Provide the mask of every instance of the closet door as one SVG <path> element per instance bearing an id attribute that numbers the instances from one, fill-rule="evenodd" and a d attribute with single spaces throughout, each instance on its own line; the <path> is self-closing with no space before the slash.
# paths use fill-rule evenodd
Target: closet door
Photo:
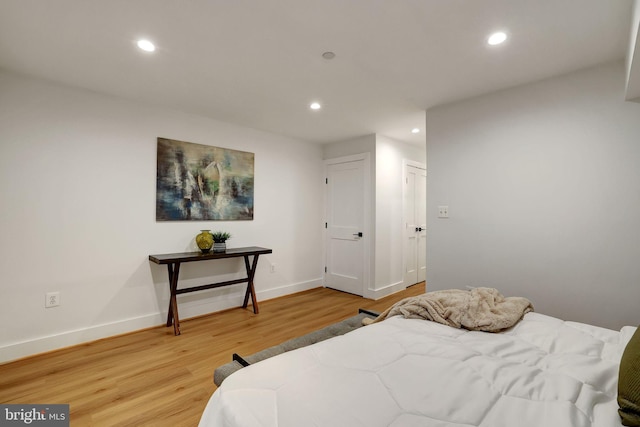
<path id="1" fill-rule="evenodd" d="M 365 228 L 365 220 L 366 168 L 365 159 L 354 160 L 327 164 L 326 191 L 326 234 L 325 245 L 326 253 L 325 276 L 325 286 L 342 291 L 362 296 L 364 292 L 366 255 L 365 246 L 369 240 Z"/>
<path id="2" fill-rule="evenodd" d="M 405 165 L 404 213 L 405 222 L 404 249 L 404 283 L 406 287 L 426 280 L 426 169 L 411 165 Z"/>

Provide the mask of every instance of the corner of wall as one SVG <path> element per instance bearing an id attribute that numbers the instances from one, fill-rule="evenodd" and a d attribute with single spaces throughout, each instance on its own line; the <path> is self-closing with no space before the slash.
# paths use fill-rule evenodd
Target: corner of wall
<path id="1" fill-rule="evenodd" d="M 628 101 L 640 102 L 640 0 L 634 0 L 633 11 L 631 16 L 630 37 L 626 61 L 625 99 Z"/>

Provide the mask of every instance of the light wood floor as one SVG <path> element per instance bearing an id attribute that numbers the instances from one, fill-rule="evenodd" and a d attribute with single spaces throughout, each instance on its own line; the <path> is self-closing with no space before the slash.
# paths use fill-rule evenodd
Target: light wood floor
<path id="1" fill-rule="evenodd" d="M 424 293 L 424 282 L 380 300 L 374 301 L 328 289 L 320 288 L 271 300 L 260 302 L 260 314 L 254 315 L 250 309 L 234 309 L 180 322 L 182 335 L 175 337 L 172 328 L 158 327 L 68 348 L 0 365 L 0 403 L 47 404 L 70 404 L 71 426 L 197 426 L 201 414 L 215 387 L 212 379 L 214 368 L 230 361 L 233 352 L 247 355 L 315 330 L 357 314 L 358 308 L 366 308 L 380 312 L 402 298 Z"/>

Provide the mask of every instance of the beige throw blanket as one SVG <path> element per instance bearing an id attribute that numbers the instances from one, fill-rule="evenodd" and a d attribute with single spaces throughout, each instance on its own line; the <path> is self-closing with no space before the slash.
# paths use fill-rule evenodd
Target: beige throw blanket
<path id="1" fill-rule="evenodd" d="M 498 332 L 514 325 L 528 312 L 533 311 L 533 306 L 528 299 L 521 297 L 504 297 L 494 288 L 475 288 L 469 291 L 455 289 L 430 292 L 417 296 L 403 299 L 384 311 L 374 320 L 370 320 L 366 323 L 374 323 L 396 315 L 401 315 L 407 318 L 413 318 L 429 320 L 457 328 L 490 332 Z"/>

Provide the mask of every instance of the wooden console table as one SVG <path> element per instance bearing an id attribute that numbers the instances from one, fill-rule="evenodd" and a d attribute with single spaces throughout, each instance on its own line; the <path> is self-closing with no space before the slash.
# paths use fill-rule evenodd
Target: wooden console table
<path id="1" fill-rule="evenodd" d="M 175 335 L 180 335 L 180 331 L 177 300 L 177 295 L 186 293 L 243 283 L 248 283 L 242 308 L 247 308 L 249 295 L 251 296 L 252 304 L 254 313 L 258 315 L 259 311 L 253 282 L 256 270 L 259 255 L 272 253 L 271 249 L 259 247 L 245 247 L 243 248 L 234 248 L 228 249 L 224 252 L 212 252 L 206 253 L 196 252 L 150 255 L 149 260 L 159 265 L 166 264 L 168 269 L 170 292 L 170 299 L 166 327 L 173 325 Z M 245 278 L 192 287 L 188 288 L 178 289 L 178 281 L 180 264 L 184 262 L 189 262 L 224 259 L 242 257 L 244 258 L 247 277 Z M 249 256 L 254 256 L 250 265 Z"/>

